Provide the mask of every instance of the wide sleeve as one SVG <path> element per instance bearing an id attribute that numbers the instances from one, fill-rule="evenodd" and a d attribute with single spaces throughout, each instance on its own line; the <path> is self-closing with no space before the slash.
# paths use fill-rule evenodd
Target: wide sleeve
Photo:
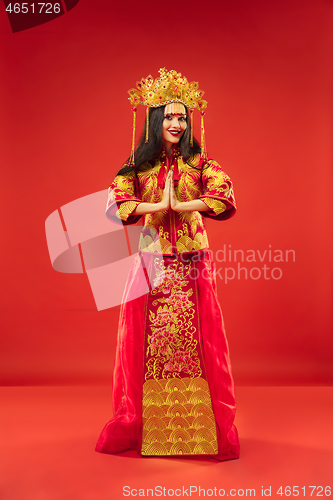
<path id="1" fill-rule="evenodd" d="M 141 217 L 141 215 L 133 215 L 133 212 L 136 208 L 138 204 L 142 202 L 138 192 L 139 188 L 137 179 L 134 173 L 130 173 L 126 175 L 117 175 L 115 179 L 108 190 L 108 197 L 106 209 L 106 216 L 114 222 L 123 224 L 124 225 L 135 224 Z"/>
<path id="2" fill-rule="evenodd" d="M 234 197 L 233 186 L 229 176 L 224 171 L 220 165 L 216 162 L 212 160 L 202 167 L 202 177 L 203 193 L 199 198 L 207 204 L 210 210 L 200 212 L 203 216 L 213 218 L 217 220 L 225 220 L 233 216 L 236 210 L 236 205 Z"/>

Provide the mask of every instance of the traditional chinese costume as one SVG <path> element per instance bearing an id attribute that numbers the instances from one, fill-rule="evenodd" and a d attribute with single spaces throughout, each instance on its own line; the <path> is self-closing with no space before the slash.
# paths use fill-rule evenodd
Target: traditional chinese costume
<path id="1" fill-rule="evenodd" d="M 211 455 L 223 460 L 239 458 L 239 444 L 237 431 L 234 425 L 235 405 L 234 388 L 221 310 L 218 302 L 213 262 L 210 254 L 204 222 L 204 217 L 222 220 L 232 217 L 236 210 L 231 180 L 217 162 L 197 156 L 190 162 L 185 162 L 177 146 L 173 147 L 172 157 L 168 157 L 163 149 L 159 157 L 144 164 L 124 176 L 118 175 L 110 187 L 106 216 L 124 224 L 135 224 L 141 217 L 132 213 L 140 202 L 156 203 L 161 201 L 168 171 L 172 169 L 176 195 L 179 201 L 202 200 L 207 204 L 207 211 L 177 212 L 170 210 L 145 215 L 139 253 L 132 267 L 125 290 L 120 319 L 113 382 L 114 416 L 101 433 L 95 450 L 106 453 L 116 453 L 129 449 L 135 449 L 144 456 Z M 142 288 L 142 262 L 149 277 L 153 276 L 154 285 L 149 292 L 129 301 L 131 290 Z M 157 242 L 152 235 L 152 229 L 158 233 Z"/>

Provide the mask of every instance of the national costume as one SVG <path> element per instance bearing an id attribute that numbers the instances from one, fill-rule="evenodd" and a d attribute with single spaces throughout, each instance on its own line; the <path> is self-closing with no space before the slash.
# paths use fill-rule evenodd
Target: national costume
<path id="1" fill-rule="evenodd" d="M 219 221 L 233 217 L 236 208 L 231 180 L 218 163 L 204 154 L 198 154 L 185 162 L 178 145 L 174 145 L 170 158 L 163 147 L 158 156 L 123 175 L 117 175 L 110 187 L 106 213 L 108 218 L 126 225 L 140 223 L 142 228 L 138 252 L 129 275 L 121 308 L 113 381 L 113 400 L 114 416 L 105 426 L 98 440 L 96 451 L 107 453 L 117 453 L 133 448 L 144 456 L 179 456 L 208 455 L 223 460 L 239 458 L 239 444 L 237 431 L 233 423 L 235 414 L 235 397 L 227 341 L 225 335 L 222 315 L 217 296 L 214 268 L 204 222 L 205 216 Z M 177 199 L 182 202 L 200 199 L 208 206 L 206 211 L 177 212 L 170 209 L 141 216 L 133 213 L 140 203 L 160 203 L 169 170 L 173 171 L 173 180 Z M 140 292 L 144 287 L 142 269 L 150 287 L 148 293 Z M 138 298 L 132 299 L 134 289 Z"/>

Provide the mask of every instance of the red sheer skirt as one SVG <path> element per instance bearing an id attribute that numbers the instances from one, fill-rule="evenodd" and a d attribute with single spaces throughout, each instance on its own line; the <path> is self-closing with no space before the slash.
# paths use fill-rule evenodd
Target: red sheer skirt
<path id="1" fill-rule="evenodd" d="M 235 396 L 228 347 L 221 309 L 218 303 L 213 263 L 209 251 L 200 251 L 173 257 L 150 254 L 137 256 L 131 269 L 124 294 L 120 317 L 113 380 L 113 401 L 114 415 L 102 431 L 96 446 L 98 452 L 115 454 L 130 449 L 136 450 L 143 456 L 209 455 L 221 460 L 235 459 L 239 457 L 239 440 L 234 422 L 235 412 Z M 143 279 L 142 262 L 148 283 L 154 284 L 146 294 L 147 282 Z M 131 300 L 134 291 L 138 298 Z"/>

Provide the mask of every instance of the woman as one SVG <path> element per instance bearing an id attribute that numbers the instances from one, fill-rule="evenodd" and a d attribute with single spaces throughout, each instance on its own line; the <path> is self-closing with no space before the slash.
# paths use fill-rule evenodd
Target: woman
<path id="1" fill-rule="evenodd" d="M 204 150 L 203 121 L 202 126 L 202 149 L 192 135 L 192 112 L 195 107 L 202 110 L 206 104 L 195 82 L 190 84 L 178 73 L 161 69 L 160 78 L 155 81 L 150 76 L 138 83 L 138 88 L 130 91 L 132 104 L 142 103 L 147 105 L 147 118 L 141 141 L 125 166 L 120 170 L 111 186 L 107 208 L 107 216 L 124 224 L 134 224 L 144 217 L 139 253 L 130 272 L 121 309 L 113 384 L 114 416 L 102 431 L 96 448 L 99 452 L 116 453 L 132 448 L 144 456 L 209 455 L 224 460 L 239 458 L 239 445 L 237 431 L 233 423 L 235 412 L 234 389 L 221 311 L 217 298 L 214 265 L 210 255 L 203 217 L 225 220 L 234 215 L 235 205 L 231 181 L 216 162 L 208 158 Z M 149 292 L 143 293 L 148 282 Z"/>

